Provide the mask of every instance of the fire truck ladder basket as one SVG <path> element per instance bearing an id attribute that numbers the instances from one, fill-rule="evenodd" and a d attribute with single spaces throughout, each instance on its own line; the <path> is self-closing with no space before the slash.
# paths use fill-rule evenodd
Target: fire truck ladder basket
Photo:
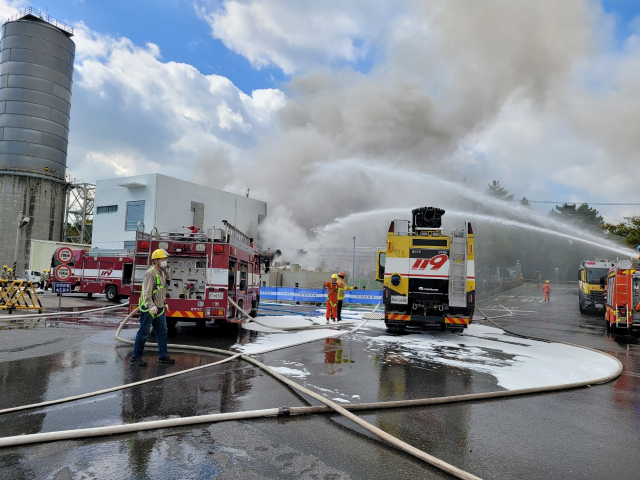
<path id="1" fill-rule="evenodd" d="M 449 299 L 449 305 L 456 307 L 466 307 L 466 303 L 467 263 L 466 255 L 467 243 L 466 235 L 462 235 L 454 233 L 451 237 L 450 264 Z"/>
<path id="2" fill-rule="evenodd" d="M 0 309 L 6 310 L 10 313 L 14 310 L 23 310 L 21 309 L 37 310 L 41 313 L 43 308 L 32 282 L 24 280 L 0 280 Z"/>

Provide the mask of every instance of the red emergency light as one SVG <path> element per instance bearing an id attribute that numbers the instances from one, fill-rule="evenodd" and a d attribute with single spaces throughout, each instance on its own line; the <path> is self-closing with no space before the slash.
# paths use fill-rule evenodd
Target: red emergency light
<path id="1" fill-rule="evenodd" d="M 150 241 L 141 241 L 140 240 L 139 245 L 140 250 L 149 250 L 150 246 Z"/>
<path id="2" fill-rule="evenodd" d="M 587 265 L 595 265 L 596 262 L 592 261 L 588 261 L 584 263 Z"/>
<path id="3" fill-rule="evenodd" d="M 213 252 L 216 253 L 223 253 L 224 249 L 224 246 L 222 245 L 214 245 L 213 248 Z"/>

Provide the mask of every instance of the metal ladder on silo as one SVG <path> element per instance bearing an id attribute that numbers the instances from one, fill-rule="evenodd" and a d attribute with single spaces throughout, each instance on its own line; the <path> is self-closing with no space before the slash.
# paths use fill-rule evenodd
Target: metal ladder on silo
<path id="1" fill-rule="evenodd" d="M 464 232 L 452 232 L 450 248 L 449 289 L 449 306 L 456 307 L 467 307 L 467 293 L 466 289 L 467 281 L 467 259 L 466 255 L 467 247 L 467 239 Z"/>

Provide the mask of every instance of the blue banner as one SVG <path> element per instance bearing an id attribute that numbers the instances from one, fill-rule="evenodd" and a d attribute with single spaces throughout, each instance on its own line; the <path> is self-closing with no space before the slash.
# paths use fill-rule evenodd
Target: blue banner
<path id="1" fill-rule="evenodd" d="M 260 287 L 260 296 L 261 300 L 285 301 L 301 302 L 324 303 L 327 297 L 326 289 L 309 289 L 285 287 Z M 378 304 L 382 298 L 382 291 L 378 290 L 355 290 L 345 292 L 344 304 Z"/>

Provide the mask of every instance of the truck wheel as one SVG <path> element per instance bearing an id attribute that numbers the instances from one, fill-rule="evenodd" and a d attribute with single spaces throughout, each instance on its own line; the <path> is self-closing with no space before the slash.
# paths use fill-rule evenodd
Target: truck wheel
<path id="1" fill-rule="evenodd" d="M 581 314 L 585 314 L 585 310 L 582 304 L 583 303 L 579 303 L 579 310 Z"/>
<path id="2" fill-rule="evenodd" d="M 257 303 L 256 301 L 252 301 L 250 315 L 252 318 L 256 318 L 258 309 Z"/>
<path id="3" fill-rule="evenodd" d="M 112 301 L 113 302 L 117 300 L 118 298 L 117 289 L 114 285 L 110 285 L 106 287 L 105 292 L 106 297 L 108 301 Z"/>
<path id="4" fill-rule="evenodd" d="M 89 299 L 93 297 L 93 293 L 87 293 L 87 298 L 89 298 Z"/>

